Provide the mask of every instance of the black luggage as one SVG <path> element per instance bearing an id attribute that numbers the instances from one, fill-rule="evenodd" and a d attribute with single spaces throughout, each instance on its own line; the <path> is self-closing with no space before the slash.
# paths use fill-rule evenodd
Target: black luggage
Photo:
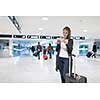
<path id="1" fill-rule="evenodd" d="M 87 83 L 87 78 L 84 76 L 83 76 L 76 74 L 76 67 L 74 62 L 73 66 L 74 64 L 74 73 L 70 72 L 71 64 L 71 57 L 69 57 L 69 73 L 66 73 L 65 76 L 65 83 Z M 73 55 L 71 55 L 75 57 L 77 56 Z M 75 60 L 75 59 L 74 58 L 74 60 Z"/>
<path id="2" fill-rule="evenodd" d="M 87 83 L 87 78 L 83 76 L 75 74 L 75 78 L 74 75 L 74 74 L 73 72 L 71 76 L 68 75 L 70 74 L 66 74 L 65 77 L 65 83 Z"/>
<path id="3" fill-rule="evenodd" d="M 37 57 L 39 54 L 38 50 L 37 52 L 34 53 L 33 56 Z"/>
<path id="4" fill-rule="evenodd" d="M 92 56 L 92 52 L 89 52 L 85 55 L 89 58 Z"/>

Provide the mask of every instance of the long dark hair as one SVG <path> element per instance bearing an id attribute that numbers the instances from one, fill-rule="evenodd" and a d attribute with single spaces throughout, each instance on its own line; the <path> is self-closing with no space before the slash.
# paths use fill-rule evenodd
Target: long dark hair
<path id="1" fill-rule="evenodd" d="M 71 30 L 67 25 L 64 29 L 63 27 L 63 31 L 66 30 L 68 31 L 68 35 L 66 39 L 70 39 L 71 37 Z"/>

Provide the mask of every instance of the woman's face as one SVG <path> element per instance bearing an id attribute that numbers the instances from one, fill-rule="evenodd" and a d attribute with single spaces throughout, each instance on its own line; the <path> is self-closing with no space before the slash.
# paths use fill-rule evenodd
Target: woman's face
<path id="1" fill-rule="evenodd" d="M 65 39 L 67 38 L 68 34 L 69 34 L 67 30 L 63 30 L 63 35 Z"/>

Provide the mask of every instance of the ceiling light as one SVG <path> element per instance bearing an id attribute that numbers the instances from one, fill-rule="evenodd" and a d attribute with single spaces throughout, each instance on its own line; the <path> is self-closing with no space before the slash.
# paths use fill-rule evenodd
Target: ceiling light
<path id="1" fill-rule="evenodd" d="M 83 32 L 87 32 L 87 30 L 83 30 Z"/>
<path id="2" fill-rule="evenodd" d="M 38 30 L 43 30 L 43 28 L 38 28 Z"/>
<path id="3" fill-rule="evenodd" d="M 42 17 L 42 20 L 48 20 L 48 17 Z"/>

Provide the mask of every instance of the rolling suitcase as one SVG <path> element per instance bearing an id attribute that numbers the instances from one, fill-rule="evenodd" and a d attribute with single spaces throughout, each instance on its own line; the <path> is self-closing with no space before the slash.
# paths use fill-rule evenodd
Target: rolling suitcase
<path id="1" fill-rule="evenodd" d="M 37 57 L 39 54 L 38 50 L 37 52 L 34 53 L 33 56 Z"/>
<path id="2" fill-rule="evenodd" d="M 48 59 L 48 56 L 47 55 L 43 55 L 43 59 L 46 60 Z"/>
<path id="3" fill-rule="evenodd" d="M 92 52 L 89 52 L 85 55 L 89 58 L 92 56 Z"/>
<path id="4" fill-rule="evenodd" d="M 74 67 L 74 73 L 70 72 L 71 64 L 71 56 L 69 58 L 69 73 L 66 73 L 65 76 L 65 83 L 87 83 L 87 78 L 84 76 L 83 76 L 76 74 L 76 64 L 75 63 L 76 63 L 74 58 L 74 64 L 73 63 Z M 71 55 L 74 56 L 75 59 L 76 56 L 75 55 Z"/>

